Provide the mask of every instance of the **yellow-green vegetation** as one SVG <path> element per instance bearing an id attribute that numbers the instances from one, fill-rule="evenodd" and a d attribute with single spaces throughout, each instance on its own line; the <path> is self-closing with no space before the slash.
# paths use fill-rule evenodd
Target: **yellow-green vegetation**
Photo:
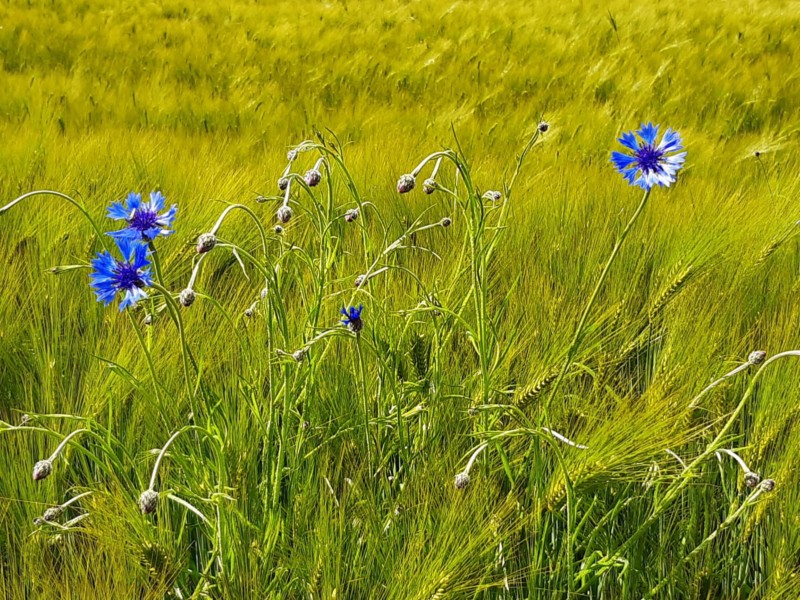
<path id="1" fill-rule="evenodd" d="M 14 0 L 0 5 L 0 206 L 32 190 L 54 190 L 69 196 L 86 214 L 59 195 L 33 195 L 0 214 L 0 591 L 4 598 L 388 598 L 797 598 L 800 594 L 800 495 L 797 372 L 800 343 L 799 161 L 800 94 L 799 13 L 796 1 L 721 3 L 365 0 L 361 2 Z M 90 284 L 91 261 L 121 224 L 106 218 L 107 206 L 132 192 L 158 190 L 179 207 L 172 236 L 153 241 L 159 281 L 134 310 L 97 303 Z M 618 135 L 651 120 L 681 132 L 689 156 L 673 188 L 655 188 L 589 307 L 607 258 L 642 198 L 608 163 Z M 424 166 L 411 193 L 397 194 L 396 182 L 430 154 L 444 150 L 435 193 L 422 193 L 435 161 Z M 275 232 L 287 153 L 306 140 L 289 172 L 291 220 Z M 197 241 L 232 203 L 210 252 L 196 254 Z M 341 307 L 364 304 L 359 334 L 339 323 Z M 322 156 L 321 184 L 307 188 L 300 178 Z M 191 307 L 178 302 L 198 264 Z M 503 192 L 499 202 L 480 199 L 488 189 Z"/>

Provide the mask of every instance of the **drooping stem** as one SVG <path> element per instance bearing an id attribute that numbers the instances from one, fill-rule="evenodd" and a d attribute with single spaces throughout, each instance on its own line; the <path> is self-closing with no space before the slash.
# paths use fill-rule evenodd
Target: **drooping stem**
<path id="1" fill-rule="evenodd" d="M 184 429 L 178 429 L 169 439 L 162 448 L 158 456 L 153 469 L 148 489 L 154 490 L 158 469 L 167 449 L 171 444 Z"/>

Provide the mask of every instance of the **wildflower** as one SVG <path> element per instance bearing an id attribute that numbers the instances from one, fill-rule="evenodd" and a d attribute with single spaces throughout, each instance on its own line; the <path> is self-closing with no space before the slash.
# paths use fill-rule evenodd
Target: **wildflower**
<path id="1" fill-rule="evenodd" d="M 198 254 L 202 254 L 210 251 L 216 246 L 217 240 L 215 234 L 211 233 L 204 233 L 198 236 L 196 250 Z"/>
<path id="2" fill-rule="evenodd" d="M 179 297 L 179 301 L 181 305 L 188 308 L 193 304 L 196 298 L 196 294 L 192 288 L 186 288 L 180 292 Z"/>
<path id="3" fill-rule="evenodd" d="M 342 324 L 346 325 L 351 332 L 358 333 L 363 329 L 363 322 L 361 318 L 361 314 L 364 306 L 360 304 L 358 308 L 354 307 L 344 308 L 341 309 L 341 313 L 345 318 L 341 320 Z"/>
<path id="4" fill-rule="evenodd" d="M 761 350 L 757 350 L 750 353 L 747 360 L 750 365 L 758 365 L 764 362 L 766 356 L 766 352 Z"/>
<path id="5" fill-rule="evenodd" d="M 430 195 L 436 191 L 438 183 L 432 178 L 427 178 L 423 183 L 423 189 L 424 193 Z"/>
<path id="6" fill-rule="evenodd" d="M 51 460 L 45 459 L 46 460 L 41 460 L 35 463 L 33 470 L 32 477 L 34 481 L 39 481 L 47 477 L 52 473 L 53 465 Z"/>
<path id="7" fill-rule="evenodd" d="M 356 277 L 354 281 L 354 284 L 356 288 L 360 288 L 366 280 L 367 279 L 366 275 L 362 274 Z"/>
<path id="8" fill-rule="evenodd" d="M 277 213 L 277 217 L 280 222 L 284 224 L 288 223 L 291 219 L 293 215 L 293 210 L 287 205 L 283 205 L 278 209 Z"/>
<path id="9" fill-rule="evenodd" d="M 109 305 L 118 293 L 124 296 L 119 307 L 121 311 L 129 306 L 133 306 L 139 301 L 148 297 L 143 288 L 151 286 L 153 282 L 149 268 L 150 264 L 147 258 L 148 247 L 128 237 L 120 237 L 115 240 L 124 260 L 117 260 L 107 251 L 100 252 L 92 262 L 95 271 L 91 275 L 93 287 L 99 301 Z"/>
<path id="10" fill-rule="evenodd" d="M 537 128 L 540 134 L 541 133 L 546 133 L 549 129 L 549 124 L 548 122 L 543 120 L 538 124 Z"/>
<path id="11" fill-rule="evenodd" d="M 287 189 L 289 182 L 289 178 L 284 176 L 285 177 L 281 177 L 278 181 L 278 187 L 280 191 L 284 191 Z"/>
<path id="12" fill-rule="evenodd" d="M 344 218 L 346 222 L 351 223 L 358 219 L 359 213 L 359 208 L 349 210 L 345 212 Z"/>
<path id="13" fill-rule="evenodd" d="M 275 225 L 274 230 L 274 231 L 277 235 L 281 235 L 282 234 L 284 230 L 282 226 L 280 225 Z"/>
<path id="14" fill-rule="evenodd" d="M 403 174 L 399 179 L 397 183 L 397 191 L 402 194 L 409 192 L 415 188 L 416 182 L 416 177 L 411 174 Z"/>
<path id="15" fill-rule="evenodd" d="M 148 489 L 142 493 L 139 500 L 139 504 L 142 514 L 152 514 L 156 509 L 159 496 L 158 492 L 157 492 L 152 489 Z"/>
<path id="16" fill-rule="evenodd" d="M 292 162 L 297 159 L 298 155 L 298 151 L 297 149 L 293 149 L 287 152 L 287 161 L 291 163 Z"/>
<path id="17" fill-rule="evenodd" d="M 466 472 L 460 472 L 455 477 L 455 487 L 460 490 L 465 488 L 469 484 L 470 480 L 470 475 Z"/>
<path id="18" fill-rule="evenodd" d="M 452 222 L 451 218 L 447 217 L 445 217 L 440 220 L 440 225 L 445 228 L 451 226 Z"/>
<path id="19" fill-rule="evenodd" d="M 760 483 L 761 479 L 759 475 L 754 472 L 750 471 L 744 474 L 744 481 L 745 485 L 749 488 L 754 488 Z"/>
<path id="20" fill-rule="evenodd" d="M 649 123 L 634 132 L 623 133 L 619 140 L 625 147 L 632 151 L 633 155 L 613 151 L 611 160 L 618 172 L 623 175 L 630 185 L 638 186 L 648 191 L 656 184 L 667 187 L 676 180 L 676 174 L 684 164 L 686 152 L 678 152 L 683 149 L 680 133 L 667 128 L 660 142 L 656 145 L 659 126 Z"/>
<path id="21" fill-rule="evenodd" d="M 489 190 L 483 194 L 482 198 L 494 202 L 499 202 L 502 198 L 502 193 L 498 191 L 493 190 Z"/>
<path id="22" fill-rule="evenodd" d="M 762 481 L 760 485 L 763 490 L 767 492 L 771 492 L 774 490 L 776 483 L 773 479 L 764 479 L 766 480 Z"/>
<path id="23" fill-rule="evenodd" d="M 301 362 L 305 359 L 307 351 L 307 349 L 303 348 L 300 349 L 292 353 L 291 357 L 297 362 Z"/>
<path id="24" fill-rule="evenodd" d="M 304 178 L 305 183 L 310 187 L 316 187 L 320 183 L 322 175 L 320 171 L 316 169 L 310 169 L 305 173 Z"/>
<path id="25" fill-rule="evenodd" d="M 107 216 L 113 219 L 126 221 L 128 226 L 124 229 L 108 233 L 116 239 L 127 238 L 149 242 L 160 235 L 166 236 L 174 232 L 168 229 L 172 226 L 177 210 L 177 205 L 173 204 L 166 212 L 159 214 L 165 207 L 165 198 L 161 192 L 153 191 L 150 195 L 150 201 L 143 202 L 141 194 L 131 192 L 123 202 L 113 202 L 108 210 Z"/>
<path id="26" fill-rule="evenodd" d="M 56 520 L 62 513 L 64 509 L 61 505 L 49 508 L 43 513 L 41 519 L 45 522 L 52 522 Z"/>

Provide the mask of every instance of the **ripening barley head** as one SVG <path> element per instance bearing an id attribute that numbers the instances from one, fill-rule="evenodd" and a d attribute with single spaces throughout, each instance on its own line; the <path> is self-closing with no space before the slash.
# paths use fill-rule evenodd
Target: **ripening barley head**
<path id="1" fill-rule="evenodd" d="M 116 259 L 107 251 L 100 252 L 92 262 L 94 270 L 91 276 L 92 281 L 91 285 L 97 296 L 98 301 L 102 301 L 107 305 L 111 303 L 118 294 L 123 295 L 120 304 L 120 311 L 148 297 L 144 289 L 153 284 L 150 269 L 150 263 L 147 257 L 148 249 L 145 245 L 126 236 L 115 239 L 123 260 Z"/>
<path id="2" fill-rule="evenodd" d="M 680 134 L 668 128 L 659 142 L 656 143 L 659 125 L 643 124 L 639 130 L 623 133 L 619 140 L 632 154 L 613 151 L 611 160 L 615 167 L 631 185 L 640 187 L 645 190 L 649 190 L 656 185 L 668 187 L 675 182 L 677 173 L 684 164 L 686 152 L 680 152 L 683 148 Z"/>
<path id="3" fill-rule="evenodd" d="M 344 317 L 341 321 L 342 324 L 346 325 L 351 332 L 358 333 L 363 329 L 363 323 L 361 316 L 363 309 L 363 304 L 358 307 L 341 308 L 341 313 Z"/>
<path id="4" fill-rule="evenodd" d="M 153 240 L 160 235 L 164 237 L 173 233 L 169 228 L 173 225 L 177 210 L 177 205 L 173 204 L 167 211 L 162 213 L 166 200 L 162 193 L 154 190 L 150 195 L 150 201 L 143 201 L 140 193 L 130 192 L 123 202 L 113 202 L 108 209 L 107 216 L 112 219 L 126 221 L 126 228 L 108 234 L 117 239 L 126 238 L 148 242 Z"/>

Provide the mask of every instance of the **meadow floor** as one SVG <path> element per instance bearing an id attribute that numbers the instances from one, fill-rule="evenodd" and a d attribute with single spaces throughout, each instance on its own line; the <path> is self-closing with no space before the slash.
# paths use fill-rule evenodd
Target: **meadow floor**
<path id="1" fill-rule="evenodd" d="M 800 296 L 800 4 L 794 0 L 720 3 L 375 0 L 328 2 L 12 0 L 0 6 L 0 206 L 36 189 L 68 195 L 32 195 L 0 215 L 0 597 L 12 599 L 255 598 L 422 599 L 573 598 L 799 598 L 800 590 L 799 356 Z M 97 301 L 91 285 L 92 259 L 105 249 L 120 256 L 109 233 L 126 225 L 106 217 L 109 203 L 157 190 L 178 207 L 171 234 L 151 241 L 149 296 L 124 312 Z M 609 163 L 619 135 L 650 121 L 679 131 L 688 157 L 673 186 L 654 188 L 645 200 Z M 198 255 L 198 240 L 232 204 L 217 230 L 215 248 Z M 419 171 L 414 189 L 400 195 L 397 180 L 438 151 Z M 422 190 L 439 157 L 436 191 Z M 364 305 L 345 327 L 339 309 Z M 293 216 L 276 231 L 284 203 Z"/>

